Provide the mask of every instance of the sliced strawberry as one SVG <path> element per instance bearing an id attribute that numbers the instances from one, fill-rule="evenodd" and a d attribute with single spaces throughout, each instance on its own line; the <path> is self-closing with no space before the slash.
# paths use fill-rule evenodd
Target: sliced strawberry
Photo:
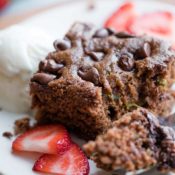
<path id="1" fill-rule="evenodd" d="M 143 15 L 142 15 L 134 19 L 130 27 L 129 26 L 129 31 L 132 33 L 140 35 L 144 34 L 148 34 L 154 36 L 168 36 L 172 34 L 173 30 L 173 25 L 174 21 L 173 16 L 170 12 L 155 12 Z"/>
<path id="2" fill-rule="evenodd" d="M 61 156 L 57 155 L 51 155 L 45 154 L 40 157 L 36 162 L 33 168 L 34 171 L 37 171 L 45 173 L 51 173 L 59 175 L 88 175 L 89 173 L 89 164 L 87 158 L 84 154 L 82 150 L 75 144 L 73 143 L 68 151 L 67 151 L 62 155 Z"/>
<path id="3" fill-rule="evenodd" d="M 110 28 L 116 29 L 116 31 L 127 31 L 128 29 L 128 27 L 132 22 L 136 15 L 135 10 L 134 4 L 130 2 L 128 2 L 126 3 L 120 7 L 117 11 L 113 13 L 111 17 L 109 17 L 109 19 L 105 22 L 104 26 Z"/>
<path id="4" fill-rule="evenodd" d="M 52 154 L 61 154 L 65 152 L 69 148 L 71 144 L 71 140 L 67 131 L 62 125 L 46 125 L 44 126 L 40 126 L 28 131 L 25 133 L 21 135 L 14 141 L 12 145 L 12 149 L 15 151 L 25 151 L 38 152 Z"/>
<path id="5" fill-rule="evenodd" d="M 175 51 L 175 40 L 172 46 L 172 47 Z"/>
<path id="6" fill-rule="evenodd" d="M 0 0 L 0 11 L 2 9 L 8 4 L 9 0 Z"/>

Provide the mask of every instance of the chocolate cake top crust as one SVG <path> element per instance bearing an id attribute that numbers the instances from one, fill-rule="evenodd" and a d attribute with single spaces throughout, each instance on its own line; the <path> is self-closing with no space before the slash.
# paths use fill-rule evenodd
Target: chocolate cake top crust
<path id="1" fill-rule="evenodd" d="M 91 141 L 84 145 L 84 149 L 88 156 L 97 163 L 97 166 L 107 170 L 123 169 L 127 171 L 132 171 L 150 167 L 154 165 L 158 165 L 159 169 L 168 171 L 175 170 L 175 153 L 174 155 L 175 147 L 175 131 L 171 128 L 166 126 L 160 125 L 158 120 L 153 114 L 142 108 L 140 108 L 132 112 L 125 114 L 122 118 L 117 121 L 113 123 L 113 127 L 107 131 L 104 135 L 98 136 L 95 141 Z"/>
<path id="2" fill-rule="evenodd" d="M 83 137 L 94 138 L 100 133 L 104 132 L 111 126 L 112 122 L 118 119 L 124 114 L 140 106 L 149 109 L 157 114 L 163 115 L 167 115 L 171 110 L 173 102 L 173 98 L 170 89 L 175 77 L 175 54 L 171 49 L 170 45 L 161 40 L 145 36 L 136 36 L 125 33 L 117 33 L 110 29 L 101 28 L 97 30 L 92 24 L 75 23 L 65 36 L 63 40 L 56 40 L 54 43 L 55 51 L 49 54 L 45 60 L 40 62 L 38 72 L 32 77 L 30 87 L 31 87 L 32 105 L 37 111 L 37 121 L 45 121 L 60 122 L 82 134 Z"/>

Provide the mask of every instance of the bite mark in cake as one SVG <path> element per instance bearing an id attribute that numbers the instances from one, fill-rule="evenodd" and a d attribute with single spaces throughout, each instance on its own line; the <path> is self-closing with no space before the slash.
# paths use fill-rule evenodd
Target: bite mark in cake
<path id="1" fill-rule="evenodd" d="M 117 120 L 124 114 L 140 106 L 148 109 L 158 115 L 169 115 L 173 104 L 173 97 L 170 88 L 174 80 L 175 72 L 175 55 L 168 44 L 161 40 L 145 36 L 139 37 L 125 33 L 117 33 L 110 29 L 95 29 L 95 27 L 89 24 L 75 23 L 63 39 L 54 42 L 55 51 L 48 54 L 45 60 L 40 62 L 38 72 L 34 74 L 30 84 L 32 99 L 32 105 L 37 111 L 36 119 L 41 123 L 56 122 L 62 123 L 80 134 L 87 139 L 95 138 L 99 134 L 104 132 L 111 126 L 113 121 Z"/>

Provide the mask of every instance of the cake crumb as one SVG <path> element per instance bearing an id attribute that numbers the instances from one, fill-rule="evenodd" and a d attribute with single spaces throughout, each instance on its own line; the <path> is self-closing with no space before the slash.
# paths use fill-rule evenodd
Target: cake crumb
<path id="1" fill-rule="evenodd" d="M 7 138 L 10 139 L 13 137 L 13 134 L 10 132 L 7 131 L 3 133 L 2 136 Z M 1 174 L 0 173 L 0 175 L 1 175 Z"/>
<path id="2" fill-rule="evenodd" d="M 16 136 L 17 135 L 25 132 L 31 128 L 30 123 L 30 118 L 28 117 L 24 117 L 24 118 L 17 120 L 16 120 L 14 124 L 15 124 L 14 128 L 14 132 Z"/>

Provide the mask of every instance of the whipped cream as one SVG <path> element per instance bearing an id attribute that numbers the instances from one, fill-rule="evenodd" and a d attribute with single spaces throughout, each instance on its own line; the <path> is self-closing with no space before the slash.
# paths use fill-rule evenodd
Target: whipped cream
<path id="1" fill-rule="evenodd" d="M 4 30 L 0 31 L 0 107 L 5 110 L 13 112 L 25 112 L 29 111 L 30 107 L 31 100 L 29 94 L 29 81 L 33 73 L 37 71 L 38 63 L 45 58 L 48 53 L 53 50 L 53 44 L 54 39 L 48 34 L 42 31 L 41 29 L 32 27 L 32 28 L 22 26 L 18 25 L 14 25 Z"/>

